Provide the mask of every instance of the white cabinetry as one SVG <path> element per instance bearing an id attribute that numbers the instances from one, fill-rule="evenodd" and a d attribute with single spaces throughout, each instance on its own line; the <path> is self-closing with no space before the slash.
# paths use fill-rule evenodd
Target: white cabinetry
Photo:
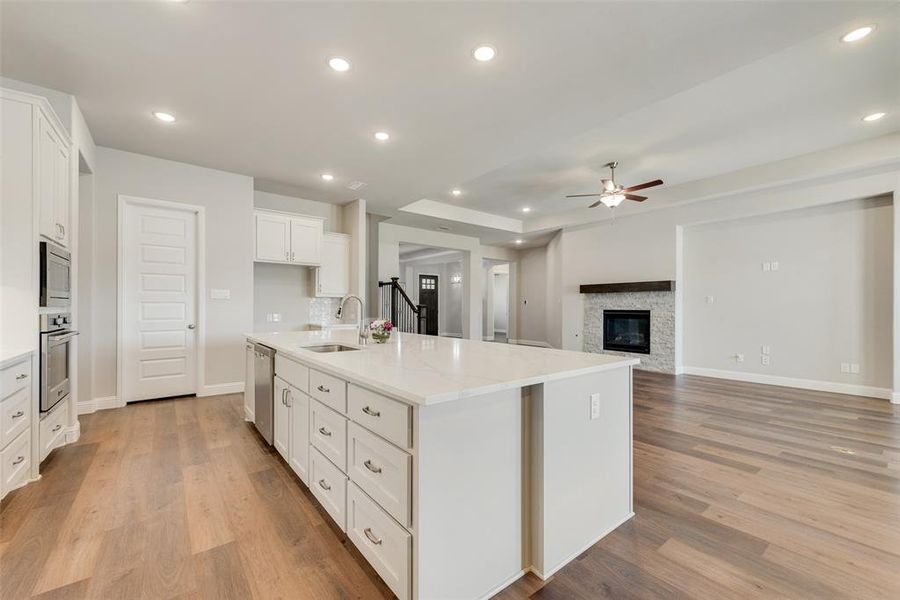
<path id="1" fill-rule="evenodd" d="M 293 215 L 271 211 L 255 211 L 255 235 L 256 241 L 255 260 L 259 262 L 272 262 L 310 266 L 320 266 L 322 259 L 322 250 L 324 223 L 323 219 L 309 216 Z"/>
<path id="2" fill-rule="evenodd" d="M 290 386 L 283 380 L 279 377 L 275 377 L 274 382 L 274 423 L 273 444 L 275 448 L 284 459 L 288 461 L 290 448 L 290 434 L 291 418 L 289 401 L 288 396 Z"/>
<path id="3" fill-rule="evenodd" d="M 335 233 L 325 233 L 323 237 L 321 266 L 316 271 L 316 295 L 320 297 L 341 297 L 350 292 L 350 235 Z"/>
<path id="4" fill-rule="evenodd" d="M 275 448 L 303 482 L 308 484 L 308 478 L 310 461 L 309 440 L 310 400 L 305 391 L 308 385 L 308 369 L 304 366 L 276 355 L 275 366 L 276 376 L 274 382 L 274 431 L 273 440 Z"/>
<path id="5" fill-rule="evenodd" d="M 70 173 L 70 155 L 69 142 L 45 113 L 38 112 L 38 148 L 39 158 L 38 167 L 37 190 L 40 215 L 40 234 L 60 245 L 68 246 L 71 234 L 69 213 L 70 189 L 71 182 Z"/>
<path id="6" fill-rule="evenodd" d="M 32 457 L 31 430 L 35 417 L 35 406 L 33 392 L 32 365 L 32 356 L 28 355 L 0 370 L 0 498 L 28 481 L 31 477 Z"/>

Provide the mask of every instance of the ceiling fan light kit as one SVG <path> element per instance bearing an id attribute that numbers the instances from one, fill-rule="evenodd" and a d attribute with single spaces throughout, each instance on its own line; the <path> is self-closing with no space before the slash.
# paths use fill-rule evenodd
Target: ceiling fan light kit
<path id="1" fill-rule="evenodd" d="M 618 206 L 625 200 L 629 200 L 641 202 L 647 199 L 647 197 L 630 193 L 632 192 L 664 184 L 662 180 L 658 179 L 641 184 L 624 188 L 616 183 L 615 178 L 615 169 L 619 164 L 615 161 L 606 164 L 604 167 L 609 168 L 611 172 L 610 178 L 601 180 L 602 191 L 599 193 L 567 195 L 566 198 L 587 197 L 600 197 L 600 199 L 588 207 L 593 209 L 601 204 L 612 209 Z"/>

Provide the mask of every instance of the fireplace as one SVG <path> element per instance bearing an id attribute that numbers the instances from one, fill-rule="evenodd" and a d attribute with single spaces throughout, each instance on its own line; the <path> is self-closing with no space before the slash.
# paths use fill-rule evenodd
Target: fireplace
<path id="1" fill-rule="evenodd" d="M 650 354 L 650 310 L 603 310 L 603 349 L 635 353 Z"/>

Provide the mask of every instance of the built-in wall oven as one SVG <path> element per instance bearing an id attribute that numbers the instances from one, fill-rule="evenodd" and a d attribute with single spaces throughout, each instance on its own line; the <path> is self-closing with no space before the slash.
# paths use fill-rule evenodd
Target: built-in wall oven
<path id="1" fill-rule="evenodd" d="M 70 328 L 71 317 L 69 313 L 49 313 L 40 315 L 40 334 L 41 344 L 40 367 L 40 412 L 48 412 L 61 401 L 68 397 L 70 390 L 70 377 L 72 366 L 70 358 L 72 354 L 71 348 L 72 340 L 79 333 Z"/>
<path id="2" fill-rule="evenodd" d="M 71 254 L 63 248 L 50 242 L 40 241 L 40 307 L 69 307 L 71 300 Z"/>

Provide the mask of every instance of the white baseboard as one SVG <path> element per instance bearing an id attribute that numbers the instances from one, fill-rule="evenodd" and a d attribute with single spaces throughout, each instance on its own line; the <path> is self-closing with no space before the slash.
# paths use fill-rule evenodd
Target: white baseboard
<path id="1" fill-rule="evenodd" d="M 495 337 L 491 336 L 483 336 L 483 341 L 493 341 Z"/>
<path id="2" fill-rule="evenodd" d="M 681 366 L 676 366 L 675 369 L 675 375 L 680 375 L 685 373 L 685 367 Z"/>
<path id="3" fill-rule="evenodd" d="M 65 433 L 65 440 L 66 444 L 75 443 L 80 437 L 80 421 L 76 420 L 76 424 L 67 429 Z"/>
<path id="4" fill-rule="evenodd" d="M 795 378 L 762 374 L 695 367 L 684 367 L 684 373 L 715 378 L 811 390 L 893 400 L 893 396 L 890 389 L 871 386 Z"/>
<path id="5" fill-rule="evenodd" d="M 527 570 L 523 569 L 518 572 L 494 588 L 486 594 L 480 597 L 480 600 L 488 600 L 519 579 L 526 574 Z"/>
<path id="6" fill-rule="evenodd" d="M 245 406 L 244 409 L 244 415 L 245 421 L 250 422 L 255 422 L 255 417 L 254 412 L 249 409 Z"/>
<path id="7" fill-rule="evenodd" d="M 77 403 L 77 412 L 79 415 L 84 414 L 89 414 L 101 410 L 119 408 L 126 405 L 122 402 L 121 402 L 117 396 L 109 396 L 107 397 L 100 397 L 85 401 L 81 401 Z"/>
<path id="8" fill-rule="evenodd" d="M 228 383 L 207 385 L 203 386 L 196 394 L 198 397 L 202 397 L 227 394 L 243 393 L 244 389 L 245 381 L 237 381 Z"/>
<path id="9" fill-rule="evenodd" d="M 503 330 L 495 329 L 494 332 L 496 334 L 501 334 L 505 335 L 508 333 L 507 330 Z"/>
<path id="10" fill-rule="evenodd" d="M 519 339 L 509 339 L 508 342 L 512 344 L 531 346 L 541 347 L 548 348 L 553 348 L 549 343 L 543 341 L 539 341 Z"/>
<path id="11" fill-rule="evenodd" d="M 891 396 L 891 403 L 898 404 L 900 404 L 900 392 L 893 392 Z"/>
<path id="12" fill-rule="evenodd" d="M 529 570 L 542 580 L 546 581 L 550 577 L 595 544 L 626 522 L 634 517 L 634 511 L 630 513 L 605 530 L 599 535 L 576 552 L 573 553 L 561 561 L 555 566 L 547 571 L 543 572 L 539 571 L 533 566 L 529 567 Z"/>

